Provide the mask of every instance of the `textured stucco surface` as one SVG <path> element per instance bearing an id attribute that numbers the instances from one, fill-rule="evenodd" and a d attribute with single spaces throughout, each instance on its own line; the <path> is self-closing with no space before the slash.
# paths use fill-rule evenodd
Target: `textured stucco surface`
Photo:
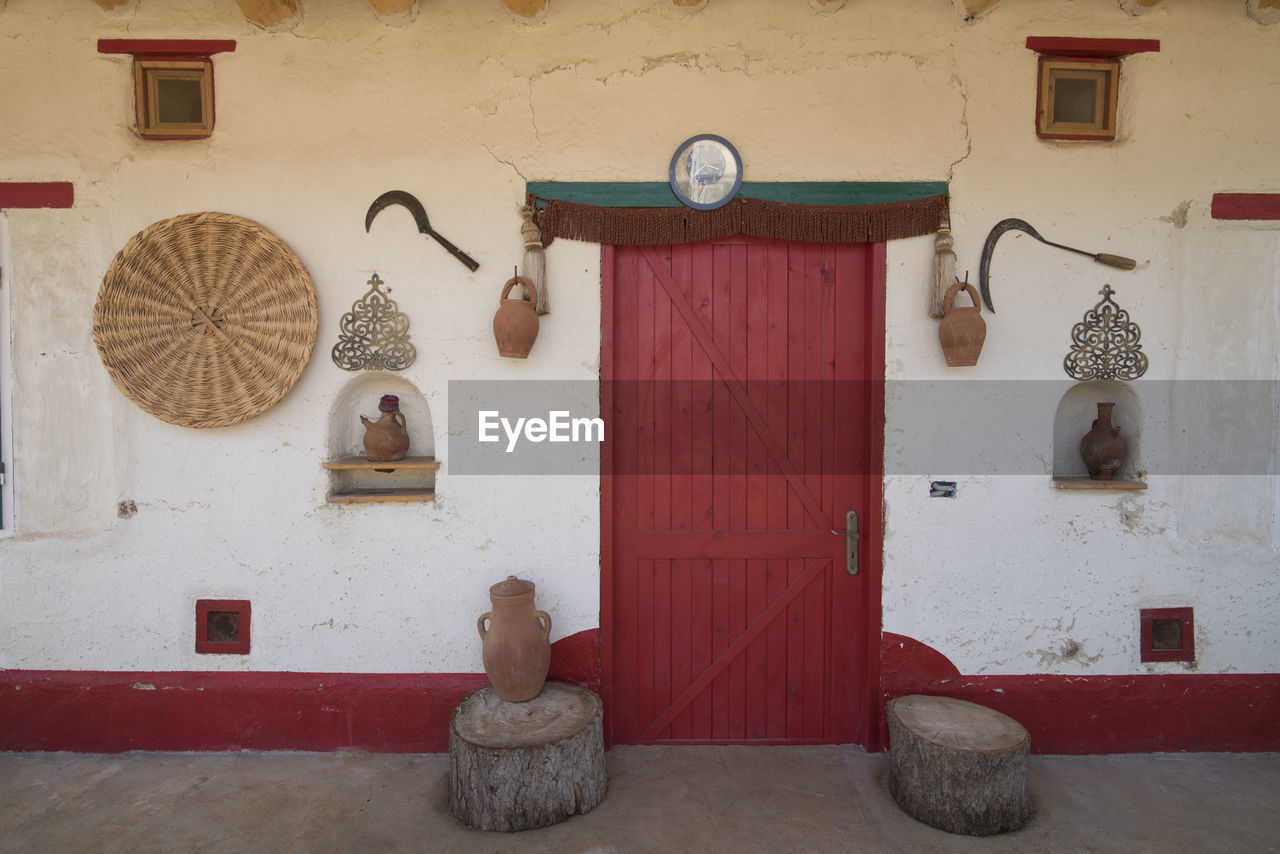
<path id="1" fill-rule="evenodd" d="M 599 625 L 599 493 L 595 477 L 465 477 L 449 473 L 447 382 L 472 379 L 594 379 L 600 371 L 599 248 L 560 240 L 548 250 L 553 310 L 527 363 L 498 358 L 489 328 L 499 289 L 520 257 L 518 209 L 526 180 L 663 181 L 673 148 L 692 133 L 715 132 L 736 142 L 751 181 L 948 180 L 959 269 L 975 282 L 982 239 L 999 219 L 1021 216 L 1055 242 L 1136 258 L 1137 270 L 1121 273 L 1011 233 L 996 250 L 986 348 L 976 369 L 946 369 L 925 306 L 934 243 L 921 237 L 888 246 L 887 414 L 883 600 L 884 628 L 934 645 L 966 673 L 1137 673 L 1139 608 L 1194 605 L 1200 671 L 1274 672 L 1280 660 L 1277 487 L 1271 455 L 1253 475 L 1170 475 L 1153 452 L 1214 415 L 1187 402 L 1143 408 L 1143 493 L 1074 493 L 1050 489 L 1057 401 L 1070 386 L 1060 368 L 1071 328 L 1108 281 L 1142 327 L 1152 381 L 1249 380 L 1273 396 L 1280 322 L 1280 228 L 1209 218 L 1213 192 L 1280 190 L 1274 171 L 1279 30 L 1210 0 L 1179 0 L 1135 18 L 1109 0 L 1006 3 L 967 23 L 952 2 L 850 4 L 822 14 L 801 0 L 713 0 L 691 15 L 657 0 L 552 4 L 532 27 L 495 1 L 435 0 L 400 27 L 380 22 L 364 0 L 306 0 L 301 23 L 282 33 L 251 26 L 231 0 L 142 2 L 113 15 L 81 0 L 12 0 L 0 6 L 0 80 L 9 117 L 0 129 L 5 180 L 72 180 L 74 209 L 4 211 L 4 303 L 13 327 L 1 406 L 12 424 L 11 525 L 0 542 L 1 668 L 467 672 L 481 669 L 473 618 L 487 608 L 486 586 L 513 572 L 534 579 L 558 638 Z M 275 408 L 240 426 L 199 431 L 170 426 L 137 409 L 112 386 L 93 345 L 90 315 L 104 271 L 130 236 L 160 218 L 208 209 L 258 220 L 292 247 L 314 277 L 321 311 L 318 345 L 299 383 Z M 410 420 L 415 442 L 443 459 L 434 505 L 329 506 L 322 460 L 355 450 L 350 425 L 375 409 L 380 385 L 337 369 L 328 357 L 339 322 L 376 269 L 411 320 L 418 362 L 388 383 L 431 414 Z M 1023 46 L 1029 34 L 1160 39 L 1161 50 L 1124 60 L 1118 139 L 1112 144 L 1046 143 L 1033 135 L 1035 55 Z M 133 131 L 129 57 L 96 53 L 98 38 L 233 38 L 236 52 L 216 55 L 217 131 L 205 142 L 145 143 Z M 248 657 L 195 656 L 190 632 L 194 599 L 252 599 L 254 652 Z M 365 234 L 363 214 L 376 194 L 397 187 L 418 195 L 437 229 L 482 264 L 472 275 L 392 208 Z M 1029 396 L 944 394 L 945 405 L 922 417 L 915 382 L 1040 381 Z M 1003 432 L 1000 458 L 919 464 L 911 448 L 977 446 Z M 958 480 L 956 500 L 928 498 L 931 479 Z"/>

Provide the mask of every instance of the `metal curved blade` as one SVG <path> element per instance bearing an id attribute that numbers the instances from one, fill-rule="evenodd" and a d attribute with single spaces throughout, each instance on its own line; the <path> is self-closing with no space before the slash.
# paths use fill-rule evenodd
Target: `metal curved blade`
<path id="1" fill-rule="evenodd" d="M 983 301 L 990 312 L 995 313 L 990 294 L 989 285 L 990 264 L 996 243 L 1001 236 L 1009 230 L 1022 230 L 1043 243 L 1043 239 L 1030 224 L 1022 220 L 1014 218 L 1009 218 L 1001 221 L 994 226 L 987 237 L 981 255 L 979 271 L 979 288 Z"/>
<path id="2" fill-rule="evenodd" d="M 371 205 L 367 213 L 365 223 L 367 233 L 370 229 L 371 223 L 380 211 L 392 205 L 400 205 L 411 211 L 420 232 L 424 234 L 430 233 L 431 229 L 425 209 L 419 200 L 410 193 L 400 190 L 391 190 L 380 195 Z"/>

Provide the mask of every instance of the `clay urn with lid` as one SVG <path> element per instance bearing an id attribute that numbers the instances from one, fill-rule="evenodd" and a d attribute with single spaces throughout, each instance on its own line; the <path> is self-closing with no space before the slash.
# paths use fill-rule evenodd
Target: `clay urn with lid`
<path id="1" fill-rule="evenodd" d="M 374 422 L 361 414 L 360 418 L 366 430 L 363 442 L 368 460 L 377 462 L 402 460 L 406 455 L 410 441 L 404 416 L 399 410 L 399 401 L 397 395 L 383 395 L 378 406 L 382 414 L 378 421 Z"/>
<path id="2" fill-rule="evenodd" d="M 515 703 L 531 700 L 541 692 L 550 665 L 550 645 L 551 617 L 545 612 L 534 609 L 535 583 L 512 576 L 490 587 L 491 611 L 480 616 L 477 624 L 482 643 L 482 657 L 485 671 L 495 691 L 502 700 Z"/>

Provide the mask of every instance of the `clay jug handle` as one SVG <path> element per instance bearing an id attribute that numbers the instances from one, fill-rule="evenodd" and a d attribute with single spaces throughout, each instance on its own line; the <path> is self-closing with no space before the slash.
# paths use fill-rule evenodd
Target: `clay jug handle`
<path id="1" fill-rule="evenodd" d="M 404 415 L 398 410 L 394 410 L 392 413 L 394 418 L 401 427 L 407 430 L 407 423 Z"/>
<path id="2" fill-rule="evenodd" d="M 492 612 L 486 612 L 478 618 L 477 625 L 480 637 L 483 640 L 487 633 L 485 626 L 485 621 L 492 619 Z"/>
<path id="3" fill-rule="evenodd" d="M 545 634 L 548 640 L 551 632 L 552 623 L 551 618 L 547 612 L 543 611 L 535 611 L 535 618 L 544 623 Z"/>
<path id="4" fill-rule="evenodd" d="M 511 289 L 518 283 L 523 285 L 529 297 L 529 302 L 536 303 L 537 299 L 537 291 L 535 286 L 528 278 L 521 276 L 515 276 L 507 281 L 501 295 L 501 300 L 506 300 Z"/>
<path id="5" fill-rule="evenodd" d="M 973 304 L 974 309 L 980 311 L 980 305 L 978 293 L 972 285 L 966 282 L 958 282 L 949 288 L 943 302 L 943 310 L 944 314 L 952 308 L 955 297 L 961 289 L 966 291 Z"/>

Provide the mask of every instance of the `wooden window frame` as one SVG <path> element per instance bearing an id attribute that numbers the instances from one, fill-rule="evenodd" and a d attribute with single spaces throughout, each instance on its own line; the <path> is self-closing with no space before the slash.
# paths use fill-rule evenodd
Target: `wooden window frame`
<path id="1" fill-rule="evenodd" d="M 213 67 L 211 59 L 179 60 L 162 60 L 135 58 L 134 65 L 136 116 L 139 135 L 146 139 L 201 139 L 211 136 L 214 125 Z M 197 122 L 163 122 L 159 113 L 159 81 L 184 79 L 200 81 L 201 119 Z"/>
<path id="2" fill-rule="evenodd" d="M 1089 140 L 1112 141 L 1116 136 L 1116 127 L 1120 62 L 1115 59 L 1064 58 L 1040 56 L 1037 107 L 1037 135 L 1046 139 Z M 1095 81 L 1094 104 L 1095 121 L 1089 123 L 1054 121 L 1056 82 L 1063 79 L 1091 79 Z"/>

